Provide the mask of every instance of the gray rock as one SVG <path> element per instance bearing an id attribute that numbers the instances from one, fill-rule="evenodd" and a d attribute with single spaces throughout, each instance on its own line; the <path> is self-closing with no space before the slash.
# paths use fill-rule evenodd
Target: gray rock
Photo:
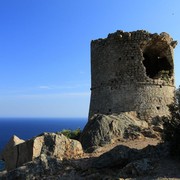
<path id="1" fill-rule="evenodd" d="M 50 176 L 59 170 L 62 170 L 62 166 L 60 161 L 59 161 L 55 158 L 49 157 L 43 154 L 37 158 L 32 161 L 25 164 L 24 165 L 13 170 L 8 172 L 9 173 L 4 173 L 0 174 L 0 179 L 5 179 L 12 180 L 16 179 L 21 180 L 27 179 L 26 180 L 36 179 L 40 179 L 44 176 Z"/>
<path id="2" fill-rule="evenodd" d="M 131 149 L 128 147 L 120 145 L 121 146 L 117 146 L 108 152 L 103 154 L 93 161 L 95 162 L 92 163 L 92 167 L 96 168 L 100 168 L 113 167 L 117 166 L 121 168 L 122 168 L 132 161 L 132 160 L 136 159 L 139 151 L 135 149 Z"/>
<path id="3" fill-rule="evenodd" d="M 40 135 L 15 146 L 6 150 L 2 155 L 5 162 L 6 168 L 8 171 L 23 165 L 23 164 L 31 161 L 38 157 L 42 154 L 46 154 L 48 156 L 55 157 L 61 160 L 65 158 L 71 158 L 75 156 L 77 157 L 81 155 L 83 152 L 83 150 L 80 142 L 68 138 L 62 134 L 49 133 L 45 133 L 41 135 Z"/>
<path id="4" fill-rule="evenodd" d="M 120 171 L 119 176 L 123 177 L 121 176 L 123 175 L 125 177 L 131 177 L 129 176 L 134 177 L 141 176 L 150 174 L 151 172 L 154 168 L 154 163 L 151 159 L 145 158 L 143 159 L 142 159 L 132 162 L 128 164 Z"/>
<path id="5" fill-rule="evenodd" d="M 136 149 L 132 149 L 128 147 L 121 145 L 117 146 L 111 150 L 103 154 L 94 160 L 92 164 L 92 167 L 97 168 L 101 168 L 112 167 L 119 166 L 117 167 L 122 168 L 124 167 L 131 162 L 133 162 L 142 159 L 146 158 L 150 158 L 158 160 L 160 158 L 168 156 L 169 151 L 169 147 L 168 144 L 160 144 L 156 146 L 154 146 L 150 145 L 143 149 L 138 150 Z"/>
<path id="6" fill-rule="evenodd" d="M 135 114 L 134 115 L 132 111 L 128 113 L 122 113 L 118 115 L 96 115 L 90 120 L 89 120 L 82 133 L 80 140 L 84 149 L 89 152 L 91 151 L 93 146 L 102 146 L 106 144 L 111 143 L 115 140 L 119 138 L 130 138 L 132 139 L 140 137 L 142 134 L 140 133 L 141 129 L 148 128 L 148 123 L 137 118 Z M 87 149 L 90 148 L 90 150 Z"/>
<path id="7" fill-rule="evenodd" d="M 1 154 L 0 155 L 0 159 L 3 159 L 3 154 L 4 154 L 8 151 L 15 146 L 24 142 L 25 142 L 25 141 L 14 135 L 10 138 L 10 140 L 9 141 L 4 148 Z"/>
<path id="8" fill-rule="evenodd" d="M 4 172 L 0 173 L 0 180 L 12 180 L 16 179 L 21 180 L 30 180 L 34 179 L 39 180 L 73 180 L 82 180 L 86 179 L 88 180 L 95 179 L 99 180 L 100 179 L 107 179 L 111 180 L 115 179 L 126 178 L 141 177 L 152 170 L 155 167 L 152 160 L 159 161 L 159 158 L 163 158 L 168 154 L 164 152 L 167 151 L 167 145 L 160 144 L 156 146 L 149 146 L 141 150 L 131 149 L 125 146 L 118 146 L 96 158 L 95 157 L 82 159 L 66 159 L 60 160 L 55 157 L 49 156 L 46 154 L 42 154 L 36 158 L 32 161 L 24 164 L 20 167 L 8 172 Z"/>
<path id="9" fill-rule="evenodd" d="M 12 180 L 16 179 L 21 180 L 30 180 L 34 179 L 39 180 L 82 180 L 87 179 L 85 180 L 100 179 L 107 179 L 108 176 L 100 173 L 96 171 L 91 171 L 91 169 L 90 169 L 86 171 L 80 169 L 77 165 L 75 166 L 73 161 L 63 160 L 63 161 L 56 159 L 58 158 L 48 156 L 44 154 L 41 154 L 40 156 L 32 161 L 27 163 L 22 166 L 15 169 L 11 171 L 7 172 L 0 173 L 0 179 L 3 180 L 7 180 L 5 179 Z"/>

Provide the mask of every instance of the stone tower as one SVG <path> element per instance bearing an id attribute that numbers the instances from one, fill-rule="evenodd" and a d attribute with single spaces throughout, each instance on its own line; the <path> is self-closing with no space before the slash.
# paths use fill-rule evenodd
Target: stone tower
<path id="1" fill-rule="evenodd" d="M 153 117 L 158 116 L 169 115 L 169 110 L 167 105 L 171 104 L 173 102 L 175 86 L 174 85 L 174 68 L 173 51 L 177 43 L 166 33 L 156 34 L 158 33 L 152 34 L 146 31 L 138 30 L 139 31 L 129 32 L 118 31 L 108 35 L 108 37 L 104 39 L 98 39 L 91 42 L 91 97 L 89 115 L 89 119 L 95 114 L 119 114 L 122 112 L 136 111 L 137 117 L 143 120 L 150 121 Z"/>

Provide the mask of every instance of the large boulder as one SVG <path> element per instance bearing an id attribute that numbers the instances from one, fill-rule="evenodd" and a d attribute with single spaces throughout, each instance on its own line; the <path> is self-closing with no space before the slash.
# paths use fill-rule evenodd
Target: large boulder
<path id="1" fill-rule="evenodd" d="M 138 138 L 143 136 L 144 135 L 140 132 L 143 130 L 148 129 L 148 123 L 137 118 L 135 112 L 131 112 L 127 113 L 122 113 L 118 115 L 113 114 L 111 115 L 105 115 L 99 114 L 95 115 L 89 120 L 84 129 L 81 136 L 80 140 L 84 149 L 90 152 L 93 146 L 102 146 L 106 144 L 111 143 L 115 140 L 120 138 Z"/>
<path id="2" fill-rule="evenodd" d="M 15 146 L 24 142 L 26 142 L 15 135 L 13 135 L 8 142 L 4 148 L 0 155 L 0 159 L 3 159 L 3 154 L 4 154 L 9 150 Z"/>
<path id="3" fill-rule="evenodd" d="M 80 142 L 68 138 L 63 135 L 64 134 L 58 133 L 60 134 L 52 133 L 44 133 L 40 135 L 24 142 L 20 144 L 13 146 L 2 153 L 2 158 L 5 162 L 5 166 L 8 171 L 23 165 L 25 163 L 33 160 L 38 157 L 42 154 L 60 159 L 60 160 L 65 159 L 67 159 L 79 156 L 83 153 L 82 147 Z"/>
<path id="4" fill-rule="evenodd" d="M 12 158 L 18 155 L 18 152 L 16 151 L 11 150 L 17 145 L 25 142 L 25 141 L 14 135 L 13 135 L 8 142 L 4 148 L 0 155 L 0 160 L 3 160 L 4 162 L 5 158 L 7 162 L 8 160 L 14 162 L 16 162 L 16 159 Z"/>
<path id="5" fill-rule="evenodd" d="M 12 147 L 22 143 L 25 142 L 23 139 L 21 139 L 15 135 L 13 135 L 10 139 L 8 143 L 6 145 L 4 149 L 4 151 L 5 151 L 10 148 L 12 148 Z"/>

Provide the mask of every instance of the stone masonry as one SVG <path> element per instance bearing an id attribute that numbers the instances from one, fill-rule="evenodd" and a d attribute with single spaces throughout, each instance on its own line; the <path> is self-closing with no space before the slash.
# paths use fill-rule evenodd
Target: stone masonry
<path id="1" fill-rule="evenodd" d="M 169 115 L 168 105 L 172 103 L 174 98 L 174 92 L 175 88 L 174 83 L 174 68 L 173 51 L 178 42 L 173 40 L 168 33 L 164 32 L 160 34 L 152 34 L 143 30 L 137 30 L 139 31 L 129 32 L 118 31 L 108 35 L 108 37 L 104 39 L 98 39 L 91 42 L 91 98 L 89 114 L 89 119 L 95 114 L 119 114 L 122 112 L 136 111 L 137 117 L 143 120 L 150 121 L 153 117 L 160 116 Z"/>

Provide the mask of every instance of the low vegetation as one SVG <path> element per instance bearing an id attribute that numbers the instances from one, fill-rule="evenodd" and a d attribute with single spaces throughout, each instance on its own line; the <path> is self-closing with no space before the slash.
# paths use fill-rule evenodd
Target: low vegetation
<path id="1" fill-rule="evenodd" d="M 62 134 L 71 139 L 79 140 L 81 133 L 81 131 L 79 127 L 78 129 L 74 130 L 67 129 L 63 129 L 61 132 Z"/>
<path id="2" fill-rule="evenodd" d="M 174 104 L 173 104 L 169 106 L 171 114 L 171 118 L 164 117 L 163 119 L 164 121 L 164 140 L 170 142 L 171 146 L 171 154 L 174 155 L 179 156 L 180 158 L 180 86 L 176 91 L 176 95 Z"/>

